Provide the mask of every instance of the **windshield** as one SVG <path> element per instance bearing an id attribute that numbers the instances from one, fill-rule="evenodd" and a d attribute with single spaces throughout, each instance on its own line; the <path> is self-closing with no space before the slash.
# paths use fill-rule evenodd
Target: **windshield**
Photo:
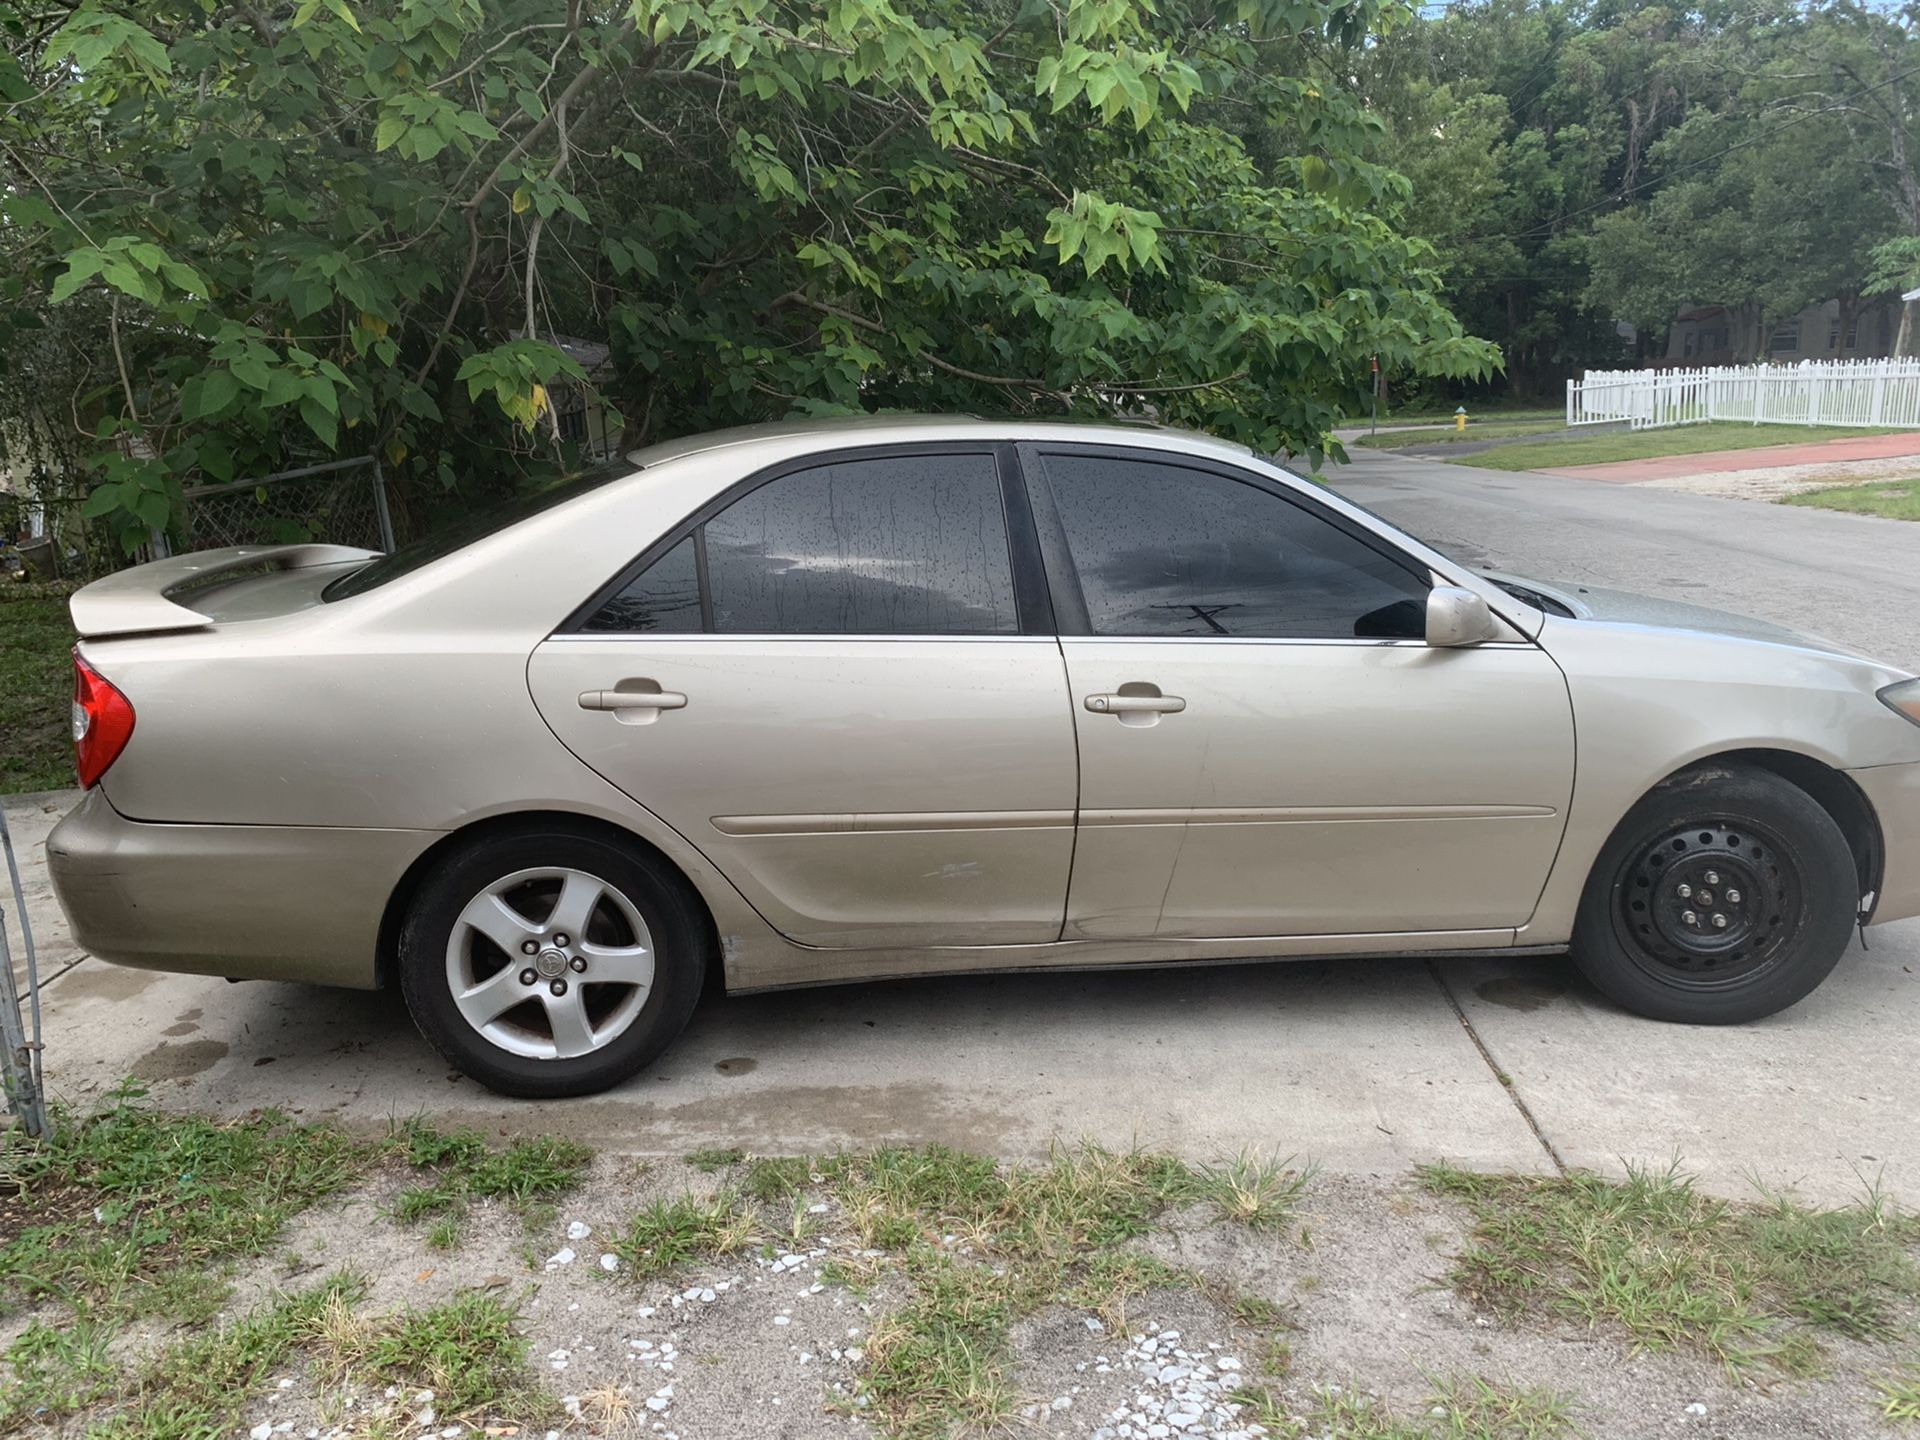
<path id="1" fill-rule="evenodd" d="M 623 458 L 563 477 L 541 488 L 480 509 L 396 549 L 333 581 L 322 592 L 322 600 L 331 602 L 364 593 L 545 510 L 636 472 L 638 467 Z"/>

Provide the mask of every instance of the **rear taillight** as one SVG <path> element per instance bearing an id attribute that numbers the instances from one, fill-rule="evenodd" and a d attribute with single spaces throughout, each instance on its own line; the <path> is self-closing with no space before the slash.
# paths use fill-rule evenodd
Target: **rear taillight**
<path id="1" fill-rule="evenodd" d="M 75 652 L 75 689 L 72 707 L 72 726 L 77 774 L 81 788 L 91 788 L 120 755 L 133 731 L 136 715 L 126 696 Z"/>

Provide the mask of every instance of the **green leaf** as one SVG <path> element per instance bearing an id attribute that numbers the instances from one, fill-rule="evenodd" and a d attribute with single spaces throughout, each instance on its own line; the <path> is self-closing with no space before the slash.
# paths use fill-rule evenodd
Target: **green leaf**
<path id="1" fill-rule="evenodd" d="M 312 398 L 302 400 L 299 409 L 302 419 L 324 445 L 331 449 L 337 445 L 338 435 L 338 423 L 335 414 Z"/>
<path id="2" fill-rule="evenodd" d="M 184 419 L 197 420 L 217 415 L 223 411 L 238 398 L 241 388 L 230 370 L 222 368 L 209 370 L 183 388 L 181 412 Z"/>
<path id="3" fill-rule="evenodd" d="M 70 253 L 68 270 L 56 280 L 49 297 L 53 303 L 58 303 L 72 296 L 88 281 L 99 273 L 104 260 L 100 252 L 91 246 Z"/>
<path id="4" fill-rule="evenodd" d="M 165 528 L 170 517 L 171 507 L 167 495 L 156 491 L 143 491 L 133 498 L 128 508 L 149 528 L 157 530 Z"/>
<path id="5" fill-rule="evenodd" d="M 119 507 L 125 490 L 124 485 L 118 482 L 108 482 L 95 487 L 89 494 L 82 507 L 82 515 L 86 518 L 98 518 L 107 514 Z"/>

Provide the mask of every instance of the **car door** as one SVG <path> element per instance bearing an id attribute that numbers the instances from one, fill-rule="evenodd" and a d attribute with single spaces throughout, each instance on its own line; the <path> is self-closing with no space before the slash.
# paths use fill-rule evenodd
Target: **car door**
<path id="1" fill-rule="evenodd" d="M 811 457 L 747 479 L 653 546 L 571 625 L 541 644 L 528 665 L 533 697 L 550 727 L 582 761 L 669 823 L 707 856 L 779 931 L 804 944 L 839 947 L 1014 944 L 1059 938 L 1074 839 L 1075 741 L 1063 670 L 1010 449 L 950 445 L 872 448 Z"/>
<path id="2" fill-rule="evenodd" d="M 1065 934 L 1070 938 L 1342 935 L 1485 931 L 1491 944 L 1531 915 L 1564 826 L 1574 760 L 1571 707 L 1563 675 L 1545 653 L 1522 637 L 1463 649 L 1429 648 L 1422 638 L 1429 572 L 1385 539 L 1267 475 L 1176 453 L 1083 446 L 1022 447 L 1058 614 L 1077 731 L 1081 782 L 1079 825 Z"/>

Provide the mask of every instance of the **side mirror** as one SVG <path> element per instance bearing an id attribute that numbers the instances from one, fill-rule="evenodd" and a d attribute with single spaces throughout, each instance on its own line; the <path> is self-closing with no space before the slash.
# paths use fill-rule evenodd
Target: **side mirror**
<path id="1" fill-rule="evenodd" d="M 1457 586 L 1437 585 L 1429 593 L 1425 618 L 1425 640 L 1429 646 L 1451 648 L 1470 646 L 1497 639 L 1502 632 L 1485 600 L 1475 592 Z"/>

